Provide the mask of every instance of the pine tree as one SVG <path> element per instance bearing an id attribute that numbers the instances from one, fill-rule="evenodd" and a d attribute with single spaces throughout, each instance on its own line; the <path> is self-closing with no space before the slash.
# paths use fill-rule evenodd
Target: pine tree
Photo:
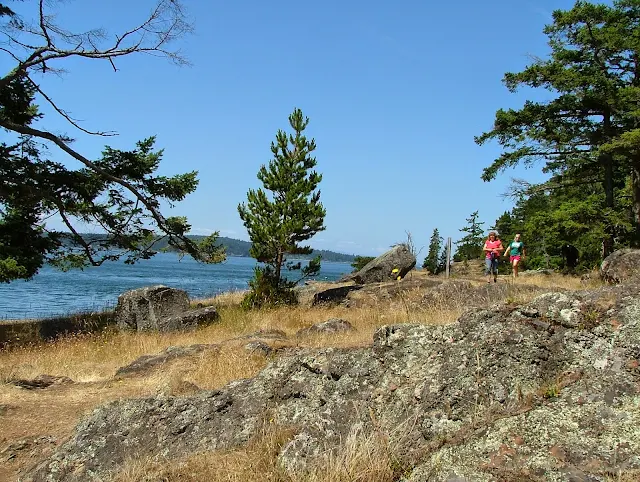
<path id="1" fill-rule="evenodd" d="M 598 204 L 593 209 L 603 214 L 602 247 L 604 257 L 616 248 L 615 244 L 630 231 L 633 244 L 640 246 L 640 111 L 637 106 L 640 95 L 640 65 L 638 32 L 640 28 L 640 2 L 636 0 L 614 0 L 611 5 L 578 1 L 570 10 L 554 10 L 552 24 L 546 26 L 544 32 L 549 38 L 550 53 L 546 59 L 536 59 L 521 72 L 504 74 L 504 83 L 512 93 L 528 87 L 545 91 L 548 101 L 526 100 L 521 109 L 501 109 L 497 111 L 493 129 L 475 139 L 480 144 L 496 139 L 505 151 L 482 173 L 485 181 L 493 180 L 499 172 L 521 163 L 528 165 L 544 159 L 543 171 L 552 175 L 548 181 L 527 191 L 528 196 L 542 189 L 554 191 L 574 186 L 593 192 L 598 184 L 600 191 L 591 199 Z M 628 186 L 631 194 L 631 213 L 625 211 L 621 194 Z M 582 202 L 579 195 L 565 204 L 569 211 L 578 212 L 577 205 L 572 201 Z M 625 224 L 632 224 L 631 231 Z"/>
<path id="2" fill-rule="evenodd" d="M 440 254 L 440 256 L 438 262 L 438 266 L 437 271 L 438 273 L 446 271 L 447 261 L 447 252 L 446 245 L 445 245 Z"/>
<path id="3" fill-rule="evenodd" d="M 429 250 L 427 255 L 424 260 L 423 264 L 423 268 L 427 270 L 432 274 L 438 274 L 439 270 L 440 260 L 443 241 L 443 238 L 441 237 L 437 228 L 435 228 L 430 239 Z"/>
<path id="4" fill-rule="evenodd" d="M 478 211 L 474 211 L 466 220 L 468 224 L 459 231 L 467 233 L 464 237 L 454 243 L 458 246 L 455 256 L 455 260 L 458 261 L 468 260 L 480 258 L 482 254 L 482 249 L 484 237 L 484 231 L 482 225 L 485 223 L 478 220 Z"/>
<path id="5" fill-rule="evenodd" d="M 323 177 L 312 169 L 318 164 L 311 154 L 316 148 L 315 139 L 308 140 L 303 133 L 309 122 L 300 109 L 295 109 L 289 117 L 289 124 L 295 133 L 289 134 L 279 129 L 275 140 L 270 146 L 274 157 L 267 166 L 261 166 L 257 176 L 266 189 L 248 190 L 247 203 L 238 205 L 239 215 L 248 231 L 252 244 L 250 255 L 266 266 L 255 268 L 255 277 L 250 283 L 251 290 L 243 302 L 246 307 L 258 307 L 266 304 L 295 303 L 295 295 L 292 289 L 297 282 L 284 278 L 283 268 L 290 271 L 301 270 L 301 278 L 318 274 L 320 267 L 320 258 L 315 258 L 303 269 L 300 263 L 287 262 L 286 255 L 307 254 L 312 252 L 311 247 L 299 245 L 324 229 L 324 219 L 326 212 L 320 201 L 320 191 L 315 191 Z M 265 191 L 271 192 L 269 197 Z"/>

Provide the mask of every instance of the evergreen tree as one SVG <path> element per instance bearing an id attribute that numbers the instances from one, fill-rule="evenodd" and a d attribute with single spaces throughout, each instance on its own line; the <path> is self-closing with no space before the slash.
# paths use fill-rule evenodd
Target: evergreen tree
<path id="1" fill-rule="evenodd" d="M 485 223 L 478 220 L 478 211 L 474 211 L 466 220 L 468 224 L 459 231 L 466 233 L 461 239 L 455 242 L 457 249 L 454 259 L 457 261 L 462 261 L 480 258 L 482 255 L 482 250 L 484 239 L 484 230 L 481 226 Z"/>
<path id="2" fill-rule="evenodd" d="M 443 240 L 443 238 L 441 237 L 437 228 L 435 228 L 430 239 L 430 241 L 428 253 L 424 260 L 423 264 L 423 268 L 427 270 L 432 274 L 438 274 L 440 271 L 440 262 Z"/>
<path id="3" fill-rule="evenodd" d="M 289 271 L 301 270 L 301 278 L 318 274 L 320 267 L 320 258 L 313 259 L 305 269 L 298 263 L 287 262 L 286 255 L 307 254 L 312 252 L 311 247 L 298 244 L 325 229 L 324 220 L 326 212 L 320 201 L 320 191 L 315 191 L 323 177 L 312 169 L 316 166 L 316 159 L 310 155 L 316 148 L 315 139 L 308 140 L 303 133 L 309 122 L 300 109 L 295 109 L 289 117 L 289 124 L 295 133 L 289 134 L 279 129 L 275 141 L 270 145 L 273 157 L 268 166 L 262 165 L 257 176 L 266 189 L 248 190 L 247 203 L 238 205 L 239 215 L 248 231 L 252 244 L 250 255 L 266 266 L 256 268 L 254 278 L 250 283 L 251 290 L 243 302 L 246 307 L 258 307 L 266 304 L 295 303 L 295 295 L 292 289 L 296 283 L 283 276 L 283 267 Z M 270 198 L 265 191 L 271 191 Z"/>
<path id="4" fill-rule="evenodd" d="M 447 260 L 447 251 L 446 246 L 442 249 L 438 262 L 438 267 L 437 269 L 438 273 L 447 271 L 446 270 Z"/>
<path id="5" fill-rule="evenodd" d="M 475 139 L 480 144 L 495 138 L 506 151 L 485 170 L 482 177 L 486 181 L 493 179 L 499 171 L 520 163 L 529 164 L 539 159 L 545 159 L 543 170 L 553 177 L 541 187 L 551 190 L 572 186 L 589 186 L 600 183 L 602 195 L 592 198 L 597 210 L 603 212 L 603 256 L 614 250 L 615 239 L 621 235 L 616 218 L 622 209 L 616 202 L 628 176 L 636 179 L 636 162 L 640 174 L 640 156 L 634 156 L 634 139 L 640 139 L 633 131 L 639 124 L 640 114 L 637 107 L 640 96 L 640 77 L 637 73 L 640 66 L 637 53 L 640 49 L 640 3 L 636 0 L 617 0 L 612 6 L 578 1 L 571 10 L 553 12 L 553 23 L 545 28 L 551 50 L 549 58 L 537 60 L 521 72 L 505 74 L 504 82 L 513 93 L 523 86 L 546 90 L 556 95 L 548 102 L 527 101 L 521 109 L 498 110 L 493 129 Z M 635 219 L 635 238 L 640 240 L 640 182 L 633 192 Z M 579 196 L 572 201 L 581 201 Z"/>
<path id="6" fill-rule="evenodd" d="M 494 225 L 490 229 L 497 231 L 500 238 L 504 242 L 511 240 L 516 233 L 517 229 L 515 226 L 515 221 L 510 212 L 506 211 L 495 221 Z"/>
<path id="7" fill-rule="evenodd" d="M 357 272 L 359 271 L 367 264 L 371 261 L 375 259 L 375 257 L 371 256 L 358 256 L 360 255 L 356 256 L 351 264 L 353 268 L 353 272 Z"/>

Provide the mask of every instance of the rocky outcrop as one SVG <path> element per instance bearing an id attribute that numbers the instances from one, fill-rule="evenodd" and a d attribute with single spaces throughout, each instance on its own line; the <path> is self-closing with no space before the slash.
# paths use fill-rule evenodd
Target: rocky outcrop
<path id="1" fill-rule="evenodd" d="M 116 371 L 116 377 L 144 374 L 153 369 L 163 366 L 176 359 L 188 357 L 200 354 L 206 351 L 219 350 L 219 346 L 211 344 L 196 344 L 187 346 L 170 346 L 160 353 L 153 355 L 144 355 L 138 358 L 128 365 L 120 368 Z"/>
<path id="2" fill-rule="evenodd" d="M 332 318 L 324 322 L 317 323 L 306 328 L 300 329 L 295 335 L 299 337 L 318 334 L 330 334 L 340 332 L 354 331 L 355 329 L 348 321 L 337 318 Z"/>
<path id="3" fill-rule="evenodd" d="M 73 380 L 65 376 L 55 376 L 43 374 L 31 379 L 19 379 L 11 381 L 10 383 L 21 388 L 30 390 L 47 388 L 51 386 L 72 384 Z"/>
<path id="4" fill-rule="evenodd" d="M 400 244 L 371 261 L 356 273 L 345 276 L 339 281 L 354 281 L 358 284 L 364 284 L 395 280 L 404 278 L 416 265 L 416 259 L 414 255 L 406 244 Z"/>
<path id="5" fill-rule="evenodd" d="M 363 286 L 355 285 L 345 285 L 343 286 L 331 287 L 323 289 L 313 294 L 312 305 L 316 305 L 324 303 L 339 303 L 345 300 L 351 292 L 360 290 Z"/>
<path id="6" fill-rule="evenodd" d="M 315 288 L 307 288 L 306 299 L 313 299 L 311 305 L 328 304 L 341 304 L 345 306 L 351 306 L 356 305 L 365 300 L 369 300 L 374 303 L 382 302 L 400 297 L 406 293 L 415 290 L 429 290 L 442 284 L 442 279 L 418 277 L 414 280 L 409 277 L 398 281 L 392 281 L 362 285 L 347 284 L 342 286 L 328 287 L 321 285 L 315 287 L 316 291 L 311 298 L 308 294 Z"/>
<path id="7" fill-rule="evenodd" d="M 631 281 L 637 281 L 640 277 L 640 250 L 627 248 L 616 251 L 608 256 L 602 263 L 600 272 L 603 280 L 607 282 L 616 284 Z"/>
<path id="8" fill-rule="evenodd" d="M 75 434 L 55 454 L 31 472 L 34 481 L 81 481 L 103 480 L 130 458 L 156 457 L 172 459 L 202 451 L 225 449 L 246 443 L 258 431 L 265 418 L 296 429 L 296 434 L 279 452 L 280 464 L 291 472 L 302 472 L 312 464 L 321 464 L 352 433 L 382 432 L 388 436 L 395 462 L 404 466 L 405 481 L 608 480 L 609 473 L 622 477 L 640 467 L 640 296 L 638 286 L 612 286 L 593 291 L 549 293 L 521 306 L 505 305 L 467 311 L 456 323 L 444 326 L 411 324 L 380 327 L 370 347 L 349 349 L 301 349 L 288 356 L 278 357 L 254 378 L 232 382 L 220 390 L 202 392 L 190 397 L 161 397 L 113 402 L 98 408 L 78 426 Z"/>
<path id="9" fill-rule="evenodd" d="M 191 310 L 178 314 L 166 317 L 159 318 L 156 322 L 156 329 L 161 332 L 182 331 L 194 329 L 199 326 L 206 325 L 219 321 L 220 317 L 215 307 L 210 306 Z"/>
<path id="10" fill-rule="evenodd" d="M 160 322 L 163 318 L 180 315 L 189 309 L 189 298 L 186 291 L 161 285 L 129 290 L 119 296 L 115 312 L 117 325 L 122 331 L 131 329 L 139 331 L 161 330 Z"/>

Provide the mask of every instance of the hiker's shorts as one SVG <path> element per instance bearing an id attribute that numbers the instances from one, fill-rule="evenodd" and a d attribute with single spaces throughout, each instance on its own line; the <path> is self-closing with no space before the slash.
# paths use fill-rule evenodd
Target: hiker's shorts
<path id="1" fill-rule="evenodd" d="M 485 258 L 485 275 L 487 275 L 491 273 L 496 274 L 498 273 L 498 258 L 493 259 L 489 258 Z"/>

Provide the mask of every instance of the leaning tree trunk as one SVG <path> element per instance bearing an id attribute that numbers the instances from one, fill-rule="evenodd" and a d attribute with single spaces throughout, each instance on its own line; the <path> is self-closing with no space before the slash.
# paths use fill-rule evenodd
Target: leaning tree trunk
<path id="1" fill-rule="evenodd" d="M 632 197 L 632 220 L 633 226 L 632 245 L 637 248 L 640 247 L 640 154 L 636 154 L 632 162 L 631 167 Z"/>
<path id="2" fill-rule="evenodd" d="M 606 153 L 600 155 L 600 162 L 604 169 L 603 187 L 605 194 L 605 210 L 609 213 L 613 212 L 614 204 L 614 198 L 613 159 L 610 154 Z M 613 252 L 615 231 L 609 219 L 605 223 L 605 235 L 603 240 L 602 255 L 603 259 Z M 603 118 L 605 136 L 609 136 L 611 129 L 611 120 L 609 111 L 605 111 Z"/>

